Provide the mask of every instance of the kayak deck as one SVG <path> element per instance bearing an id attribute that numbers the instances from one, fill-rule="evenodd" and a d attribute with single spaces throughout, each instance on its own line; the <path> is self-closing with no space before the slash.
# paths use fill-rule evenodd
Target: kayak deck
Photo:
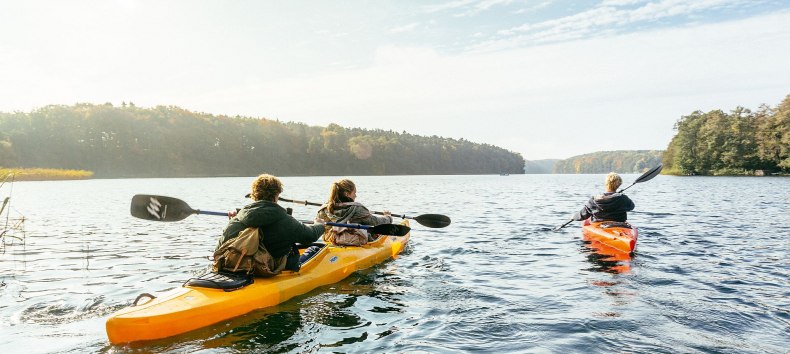
<path id="1" fill-rule="evenodd" d="M 364 269 L 394 257 L 402 251 L 410 238 L 410 233 L 400 237 L 382 235 L 378 239 L 363 246 L 325 246 L 313 257 L 303 264 L 299 272 L 285 271 L 278 275 L 270 278 L 255 278 L 253 283 L 237 290 L 231 291 L 201 287 L 185 286 L 171 290 L 145 303 L 122 309 L 110 316 L 106 323 L 107 336 L 112 344 L 159 339 L 181 334 L 245 314 L 254 310 L 276 305 L 321 286 L 338 282 L 358 270 Z M 401 223 L 408 226 L 408 219 Z"/>
<path id="2" fill-rule="evenodd" d="M 590 241 L 599 243 L 621 252 L 632 253 L 635 249 L 638 236 L 638 231 L 636 227 L 627 227 L 625 223 L 621 223 L 605 221 L 601 222 L 592 222 L 588 219 L 582 223 L 582 232 L 585 238 Z"/>

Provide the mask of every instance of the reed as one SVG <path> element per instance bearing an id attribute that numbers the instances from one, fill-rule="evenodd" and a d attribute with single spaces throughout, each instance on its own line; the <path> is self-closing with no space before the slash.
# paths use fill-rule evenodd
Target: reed
<path id="1" fill-rule="evenodd" d="M 92 171 L 83 170 L 61 169 L 35 168 L 0 168 L 0 180 L 7 179 L 11 175 L 13 175 L 13 180 L 20 181 L 32 181 L 55 180 L 71 180 L 90 179 L 93 175 Z"/>

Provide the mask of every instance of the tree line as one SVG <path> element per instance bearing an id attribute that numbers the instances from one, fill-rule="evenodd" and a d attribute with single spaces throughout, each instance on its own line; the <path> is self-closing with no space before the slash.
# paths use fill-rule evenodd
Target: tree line
<path id="1" fill-rule="evenodd" d="M 790 173 L 790 94 L 777 107 L 762 105 L 755 113 L 740 106 L 728 113 L 718 110 L 706 112 L 696 111 L 679 119 L 674 127 L 677 133 L 670 142 L 663 159 L 666 173 L 685 175 L 751 175 L 758 171 L 762 173 Z"/>
<path id="2" fill-rule="evenodd" d="M 604 151 L 581 155 L 567 159 L 558 161 L 554 164 L 553 173 L 568 174 L 607 173 L 611 172 L 624 173 L 641 173 L 661 163 L 663 152 L 656 150 L 624 150 L 622 151 Z"/>
<path id="3" fill-rule="evenodd" d="M 145 108 L 124 104 L 119 108 L 108 103 L 103 105 L 79 104 L 71 106 L 51 105 L 29 112 L 0 113 L 0 167 L 79 169 L 91 171 L 99 178 L 129 177 L 253 176 L 264 172 L 280 175 L 382 175 L 523 173 L 524 161 L 521 155 L 492 145 L 435 136 L 426 137 L 400 132 L 347 128 L 334 124 L 324 127 L 259 118 L 198 113 L 172 106 Z"/>

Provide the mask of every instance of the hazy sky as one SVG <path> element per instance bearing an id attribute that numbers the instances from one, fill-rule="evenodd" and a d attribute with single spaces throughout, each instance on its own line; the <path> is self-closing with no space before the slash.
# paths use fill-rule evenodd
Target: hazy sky
<path id="1" fill-rule="evenodd" d="M 330 123 L 457 138 L 497 145 L 522 154 L 527 159 L 562 158 L 602 150 L 665 149 L 674 132 L 673 123 L 695 110 L 732 109 L 740 105 L 754 110 L 761 104 L 777 105 L 790 91 L 790 1 L 772 0 L 694 0 L 519 1 L 515 0 L 371 1 L 139 1 L 131 0 L 63 1 L 0 0 L 0 111 L 28 111 L 50 104 L 134 102 L 137 106 L 176 105 L 193 111 L 269 118 L 324 126 Z"/>

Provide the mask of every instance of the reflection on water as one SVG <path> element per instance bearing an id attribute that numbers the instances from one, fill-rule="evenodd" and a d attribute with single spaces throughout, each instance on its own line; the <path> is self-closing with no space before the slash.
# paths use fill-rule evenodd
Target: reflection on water
<path id="1" fill-rule="evenodd" d="M 618 250 L 596 241 L 588 240 L 584 239 L 584 248 L 581 252 L 586 254 L 588 260 L 593 266 L 588 270 L 615 273 L 628 273 L 631 269 L 631 263 L 633 255 L 629 253 Z"/>
<path id="2" fill-rule="evenodd" d="M 575 223 L 558 232 L 551 231 L 600 188 L 601 175 L 512 175 L 506 178 L 498 176 L 430 176 L 354 177 L 360 200 L 373 208 L 414 215 L 433 212 L 450 216 L 454 223 L 446 229 L 429 229 L 413 223 L 411 245 L 400 257 L 278 305 L 173 338 L 122 346 L 109 346 L 103 327 L 108 314 L 129 305 L 141 292 L 159 293 L 180 286 L 185 279 L 203 272 L 226 219 L 212 216 L 194 216 L 180 222 L 159 224 L 129 217 L 130 196 L 140 193 L 176 196 L 203 210 L 222 211 L 243 205 L 250 178 L 160 179 L 18 182 L 15 187 L 16 207 L 27 217 L 25 242 L 8 247 L 0 255 L 0 348 L 5 352 L 314 352 L 526 352 L 727 352 L 782 353 L 789 347 L 788 272 L 790 178 L 696 178 L 662 176 L 628 190 L 637 207 L 628 219 L 641 230 L 636 253 L 630 256 L 584 240 Z M 327 186 L 338 177 L 285 177 L 285 197 L 303 200 L 324 200 Z M 315 208 L 292 205 L 297 219 L 313 219 Z M 623 176 L 627 183 L 638 176 Z"/>

